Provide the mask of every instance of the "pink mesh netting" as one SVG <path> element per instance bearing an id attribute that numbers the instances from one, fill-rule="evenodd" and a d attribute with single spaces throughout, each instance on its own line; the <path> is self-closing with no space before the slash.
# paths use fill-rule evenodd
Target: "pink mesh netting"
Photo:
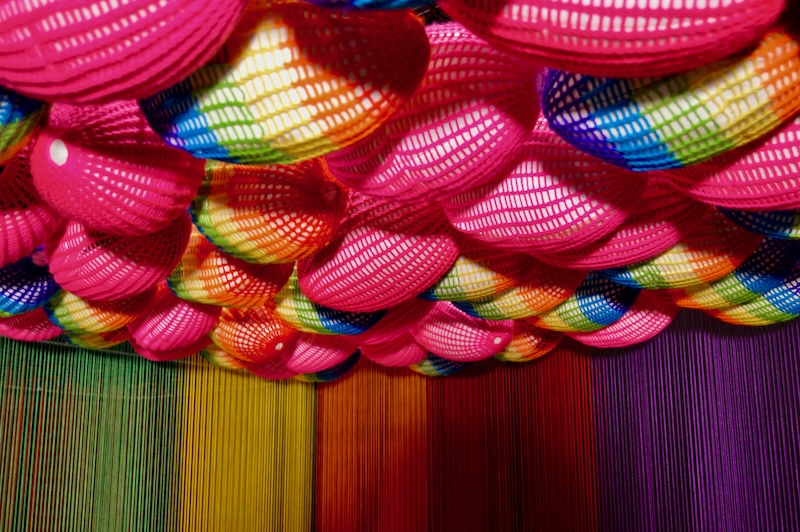
<path id="1" fill-rule="evenodd" d="M 108 300 L 124 298 L 143 292 L 164 280 L 177 264 L 187 244 L 191 229 L 191 221 L 187 212 L 182 215 L 163 230 L 139 237 L 114 236 L 86 230 L 79 222 L 70 222 L 46 244 L 46 252 L 51 272 L 58 283 L 65 289 L 85 299 Z"/>
<path id="2" fill-rule="evenodd" d="M 192 345 L 205 336 L 216 323 L 222 310 L 220 307 L 186 301 L 175 296 L 165 284 L 160 284 L 155 297 L 145 311 L 134 321 L 128 325 L 131 336 L 139 346 L 152 351 L 166 352 L 173 351 L 187 345 Z"/>
<path id="3" fill-rule="evenodd" d="M 272 358 L 256 363 L 244 362 L 244 367 L 251 373 L 261 378 L 273 380 L 281 380 L 291 378 L 298 374 L 285 367 L 280 357 Z"/>
<path id="4" fill-rule="evenodd" d="M 543 261 L 557 266 L 584 269 L 602 269 L 631 264 L 653 257 L 665 251 L 681 240 L 709 210 L 708 206 L 675 192 L 665 180 L 651 173 L 648 179 L 648 183 L 644 193 L 637 203 L 634 211 L 612 234 L 601 239 L 578 248 L 537 253 L 537 257 Z"/>
<path id="5" fill-rule="evenodd" d="M 426 314 L 433 308 L 434 302 L 415 298 L 390 308 L 380 321 L 365 331 L 357 335 L 353 335 L 352 339 L 360 346 L 379 344 L 391 342 L 405 335 L 410 328 L 423 319 Z"/>
<path id="6" fill-rule="evenodd" d="M 34 186 L 30 173 L 30 148 L 25 148 L 7 162 L 4 166 L 0 166 L 0 217 L 0 266 L 13 263 L 28 255 L 37 247 L 43 244 L 48 236 L 59 227 L 59 217 L 43 202 Z"/>
<path id="7" fill-rule="evenodd" d="M 10 338 L 15 340 L 31 342 L 38 342 L 53 339 L 61 334 L 63 330 L 51 322 L 43 308 L 37 308 L 35 310 L 6 318 L 0 318 L 0 336 Z"/>
<path id="8" fill-rule="evenodd" d="M 271 304 L 253 309 L 224 309 L 217 323 L 209 335 L 215 344 L 233 356 L 243 361 L 256 364 L 266 363 L 271 359 L 275 359 L 291 349 L 299 333 L 288 324 L 273 314 L 273 309 Z"/>
<path id="9" fill-rule="evenodd" d="M 631 1 L 589 0 L 566 2 L 562 0 L 441 0 L 438 5 L 449 15 L 499 48 L 515 52 L 521 56 L 566 70 L 615 77 L 635 77 L 668 74 L 700 66 L 727 56 L 753 43 L 778 16 L 786 3 L 782 0 L 742 0 L 734 2 L 684 2 L 680 0 Z"/>
<path id="10" fill-rule="evenodd" d="M 140 98 L 154 93 L 182 79 L 205 63 L 224 42 L 238 20 L 247 0 L 215 0 L 211 1 L 181 0 L 159 1 L 151 0 L 103 1 L 89 4 L 84 0 L 60 0 L 56 2 L 37 0 L 7 0 L 0 10 L 0 84 L 45 100 L 84 103 Z"/>
<path id="11" fill-rule="evenodd" d="M 420 85 L 407 102 L 372 134 L 356 144 L 326 156 L 332 173 L 345 184 L 368 195 L 399 199 L 438 198 L 487 181 L 504 170 L 507 161 L 524 140 L 536 121 L 538 106 L 535 85 L 536 69 L 521 66 L 516 59 L 494 49 L 455 22 L 428 26 L 426 30 L 431 44 L 431 57 L 427 72 Z"/>
<path id="12" fill-rule="evenodd" d="M 563 333 L 539 328 L 525 320 L 515 320 L 513 324 L 513 331 L 511 340 L 504 350 L 494 356 L 501 361 L 518 363 L 531 361 L 542 357 L 550 353 L 563 339 Z"/>
<path id="13" fill-rule="evenodd" d="M 429 203 L 396 203 L 368 197 L 352 191 L 350 201 L 349 214 L 328 246 L 312 257 L 297 262 L 300 288 L 312 301 L 336 309 L 358 312 L 365 312 L 384 309 L 414 297 L 432 284 L 451 267 L 459 252 L 453 230 L 438 205 Z"/>
<path id="14" fill-rule="evenodd" d="M 609 234 L 627 218 L 644 190 L 646 179 L 634 173 L 614 167 L 576 149 L 565 142 L 552 131 L 543 116 L 539 116 L 534 130 L 519 151 L 513 168 L 503 177 L 486 184 L 469 189 L 443 201 L 443 206 L 451 222 L 459 230 L 496 245 L 533 253 L 571 249 L 597 240 Z"/>
<path id="15" fill-rule="evenodd" d="M 406 332 L 400 336 L 385 342 L 366 345 L 361 345 L 360 348 L 363 355 L 372 361 L 384 366 L 391 367 L 404 367 L 419 363 L 427 356 L 428 350 L 422 347 L 410 334 Z"/>
<path id="16" fill-rule="evenodd" d="M 135 351 L 143 357 L 154 362 L 161 362 L 177 360 L 190 357 L 199 353 L 208 347 L 212 343 L 209 337 L 202 337 L 191 344 L 185 345 L 172 350 L 165 351 L 155 350 L 139 345 L 132 337 L 129 342 Z"/>
<path id="17" fill-rule="evenodd" d="M 290 371 L 298 373 L 312 373 L 331 368 L 342 362 L 355 352 L 357 348 L 356 344 L 349 338 L 338 335 L 322 335 L 302 332 L 297 335 L 297 340 L 285 355 L 282 361 L 284 366 Z"/>
<path id="18" fill-rule="evenodd" d="M 662 172 L 663 176 L 676 188 L 698 200 L 721 207 L 749 210 L 769 210 L 794 209 L 800 207 L 800 124 L 800 115 L 783 127 L 764 138 L 723 154 L 700 164 Z"/>
<path id="19" fill-rule="evenodd" d="M 512 338 L 513 324 L 512 320 L 486 320 L 470 316 L 457 308 L 451 302 L 436 302 L 433 309 L 426 315 L 422 321 L 410 329 L 410 333 L 418 343 L 436 355 L 446 359 L 461 362 L 471 362 L 485 359 L 496 355 L 506 347 Z"/>
<path id="20" fill-rule="evenodd" d="M 637 299 L 628 311 L 617 321 L 613 324 L 593 332 L 583 332 L 567 333 L 570 337 L 587 345 L 606 348 L 623 347 L 646 341 L 658 334 L 670 324 L 679 311 L 678 307 L 665 298 L 651 292 L 644 290 L 639 295 Z"/>
<path id="21" fill-rule="evenodd" d="M 62 216 L 80 222 L 88 229 L 118 235 L 139 236 L 163 229 L 186 210 L 200 187 L 204 171 L 204 163 L 184 152 L 167 146 L 150 128 L 134 101 L 123 101 L 101 106 L 80 107 L 63 104 L 53 105 L 46 126 L 37 139 L 31 157 L 31 171 L 35 185 L 45 201 Z"/>

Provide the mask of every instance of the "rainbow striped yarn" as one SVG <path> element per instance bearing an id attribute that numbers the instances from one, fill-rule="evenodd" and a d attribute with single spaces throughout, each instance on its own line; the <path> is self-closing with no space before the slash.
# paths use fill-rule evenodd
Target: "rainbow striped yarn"
<path id="1" fill-rule="evenodd" d="M 0 87 L 0 166 L 6 162 L 26 145 L 36 130 L 41 120 L 49 106 L 43 102 L 26 97 L 4 88 Z"/>
<path id="2" fill-rule="evenodd" d="M 0 268 L 0 317 L 7 317 L 31 311 L 42 306 L 54 296 L 60 289 L 59 285 L 55 282 L 46 265 L 41 265 L 32 257 L 26 257 L 16 262 Z"/>
<path id="3" fill-rule="evenodd" d="M 63 290 L 57 294 L 45 304 L 44 308 L 48 317 L 54 324 L 67 331 L 78 333 L 102 333 L 123 328 L 130 324 L 142 314 L 151 302 L 155 294 L 155 288 L 130 298 L 102 302 L 85 300 L 70 292 Z"/>
<path id="4" fill-rule="evenodd" d="M 285 164 L 310 159 L 344 147 L 364 137 L 390 116 L 410 95 L 422 79 L 428 61 L 429 47 L 422 22 L 410 12 L 377 12 L 355 11 L 345 14 L 300 2 L 260 6 L 252 5 L 217 56 L 182 81 L 140 103 L 152 126 L 168 144 L 185 150 L 200 158 L 251 164 Z"/>
<path id="5" fill-rule="evenodd" d="M 70 343 L 79 347 L 90 349 L 105 349 L 119 345 L 129 340 L 131 336 L 127 327 L 99 333 L 82 332 L 73 332 L 65 331 L 63 337 Z"/>
<path id="6" fill-rule="evenodd" d="M 361 356 L 360 351 L 357 350 L 346 359 L 333 367 L 313 373 L 300 374 L 293 377 L 297 380 L 310 383 L 324 383 L 333 381 L 341 377 L 353 369 L 359 361 Z"/>
<path id="7" fill-rule="evenodd" d="M 368 312 L 362 313 L 335 310 L 313 302 L 300 290 L 296 269 L 291 275 L 287 283 L 275 297 L 276 314 L 299 331 L 329 335 L 355 335 L 366 331 L 381 320 L 387 311 Z"/>
<path id="8" fill-rule="evenodd" d="M 469 363 L 457 362 L 439 357 L 429 352 L 425 359 L 418 363 L 409 366 L 410 369 L 425 376 L 432 377 L 448 376 L 463 370 L 470 365 Z"/>
<path id="9" fill-rule="evenodd" d="M 535 316 L 531 321 L 533 325 L 555 331 L 566 332 L 585 332 L 594 331 L 612 324 L 621 318 L 634 303 L 639 295 L 640 289 L 622 286 L 602 277 L 597 273 L 591 272 L 577 289 L 574 294 L 553 309 Z"/>
<path id="10" fill-rule="evenodd" d="M 240 370 L 245 369 L 245 364 L 219 347 L 212 343 L 200 352 L 199 355 L 213 365 L 227 369 L 234 370 Z"/>
<path id="11" fill-rule="evenodd" d="M 667 78 L 600 78 L 552 70 L 546 75 L 542 98 L 542 107 L 553 129 L 571 144 L 613 164 L 633 170 L 642 171 L 682 167 L 702 161 L 761 137 L 790 119 L 800 108 L 800 62 L 798 41 L 780 29 L 773 29 L 766 34 L 757 48 L 747 55 L 736 57 Z"/>
<path id="12" fill-rule="evenodd" d="M 504 362 L 520 363 L 527 362 L 540 358 L 549 353 L 558 345 L 563 338 L 562 333 L 539 328 L 524 320 L 514 321 L 513 335 L 511 340 L 504 350 L 497 354 L 495 358 Z"/>
<path id="13" fill-rule="evenodd" d="M 723 209 L 719 209 L 723 214 L 741 226 L 748 230 L 771 238 L 797 240 L 800 240 L 800 209 L 783 211 L 757 212 Z"/>

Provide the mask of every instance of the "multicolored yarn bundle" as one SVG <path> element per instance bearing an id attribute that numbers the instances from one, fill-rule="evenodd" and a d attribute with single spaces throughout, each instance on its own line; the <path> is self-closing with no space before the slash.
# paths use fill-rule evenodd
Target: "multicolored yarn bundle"
<path id="1" fill-rule="evenodd" d="M 766 325 L 800 317 L 800 25 L 779 0 L 726 2 L 558 2 L 554 0 L 442 0 L 436 16 L 422 17 L 407 9 L 429 4 L 404 0 L 157 2 L 138 0 L 85 10 L 73 0 L 57 3 L 12 1 L 0 16 L 0 335 L 20 340 L 47 341 L 59 336 L 76 345 L 102 350 L 128 341 L 141 356 L 158 362 L 199 355 L 210 363 L 268 378 L 328 382 L 345 374 L 361 360 L 443 377 L 489 357 L 512 363 L 535 361 L 564 341 L 611 349 L 649 340 L 669 325 L 681 309 L 697 309 L 734 324 Z"/>

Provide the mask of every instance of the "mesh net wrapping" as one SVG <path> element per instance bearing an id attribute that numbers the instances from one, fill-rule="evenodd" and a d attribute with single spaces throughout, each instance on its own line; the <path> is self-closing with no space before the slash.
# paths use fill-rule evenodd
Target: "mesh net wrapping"
<path id="1" fill-rule="evenodd" d="M 734 2 L 682 2 L 678 0 L 664 0 L 647 2 L 586 0 L 579 2 L 566 2 L 559 0 L 442 0 L 439 4 L 446 13 L 489 41 L 494 46 L 512 51 L 528 58 L 567 70 L 622 77 L 666 74 L 693 68 L 724 57 L 754 42 L 778 16 L 785 4 L 780 0 L 746 0 Z"/>
<path id="2" fill-rule="evenodd" d="M 303 374 L 314 373 L 330 369 L 345 361 L 358 349 L 351 339 L 339 336 L 320 335 L 302 332 L 297 335 L 297 340 L 290 349 L 283 356 L 283 363 L 288 370 Z"/>
<path id="3" fill-rule="evenodd" d="M 361 353 L 357 350 L 347 358 L 333 367 L 316 372 L 297 375 L 294 378 L 299 381 L 313 383 L 321 383 L 330 382 L 343 376 L 353 369 L 357 364 L 360 359 Z"/>
<path id="4" fill-rule="evenodd" d="M 77 332 L 73 332 L 65 331 L 62 337 L 70 343 L 79 347 L 90 349 L 105 349 L 119 345 L 130 340 L 131 336 L 127 326 L 119 329 L 99 333 Z"/>
<path id="5" fill-rule="evenodd" d="M 661 79 L 643 78 L 630 79 L 600 78 L 554 71 L 547 73 L 542 96 L 542 107 L 553 129 L 570 143 L 614 164 L 640 171 L 682 167 L 702 161 L 765 135 L 790 119 L 800 108 L 800 63 L 798 42 L 782 30 L 772 30 L 763 37 L 760 45 L 748 55 L 739 56 L 685 73 Z"/>
<path id="6" fill-rule="evenodd" d="M 299 333 L 288 324 L 273 314 L 273 308 L 269 305 L 253 309 L 224 309 L 217 323 L 210 333 L 210 337 L 216 345 L 234 357 L 250 364 L 266 364 L 272 359 L 279 359 L 282 354 L 291 349 Z"/>
<path id="7" fill-rule="evenodd" d="M 51 322 L 43 308 L 38 308 L 29 312 L 5 318 L 0 317 L 0 336 L 22 341 L 33 342 L 38 342 L 52 339 L 60 335 L 64 330 Z"/>
<path id="8" fill-rule="evenodd" d="M 740 228 L 728 220 L 713 208 L 680 242 L 662 254 L 643 262 L 611 270 L 605 270 L 602 274 L 621 284 L 648 289 L 671 288 L 683 288 L 710 282 L 729 274 L 753 253 L 764 238 Z"/>
<path id="9" fill-rule="evenodd" d="M 795 240 L 800 240 L 800 208 L 793 210 L 758 212 L 753 212 L 737 210 L 721 209 L 723 214 L 747 230 L 773 238 Z"/>
<path id="10" fill-rule="evenodd" d="M 192 227 L 191 235 L 186 249 L 176 267 L 169 275 L 167 280 L 170 288 L 175 294 L 183 299 L 200 303 L 239 308 L 253 308 L 265 305 L 275 296 L 286 283 L 293 270 L 293 264 L 253 264 L 234 257 L 222 251 L 209 241 L 196 227 Z"/>
<path id="11" fill-rule="evenodd" d="M 721 207 L 751 210 L 800 209 L 800 114 L 778 130 L 746 145 L 722 154 L 697 165 L 665 171 L 663 175 L 678 189 L 698 200 Z"/>
<path id="12" fill-rule="evenodd" d="M 372 361 L 384 366 L 391 367 L 399 367 L 408 366 L 422 362 L 428 354 L 428 350 L 422 347 L 407 331 L 400 336 L 388 341 L 360 346 L 361 351 L 364 356 Z"/>
<path id="13" fill-rule="evenodd" d="M 633 304 L 641 292 L 639 289 L 622 286 L 602 277 L 598 273 L 591 272 L 578 288 L 573 295 L 551 310 L 541 313 L 530 319 L 532 324 L 552 331 L 569 332 L 588 332 L 597 330 L 614 323 L 621 318 Z"/>
<path id="14" fill-rule="evenodd" d="M 452 266 L 458 254 L 454 231 L 437 205 L 426 203 L 397 204 L 352 192 L 348 216 L 342 223 L 331 244 L 312 257 L 298 262 L 298 274 L 300 289 L 313 301 L 332 308 L 356 312 L 369 312 L 387 308 L 416 296 L 434 283 Z"/>
<path id="15" fill-rule="evenodd" d="M 255 363 L 245 362 L 245 368 L 256 376 L 266 379 L 279 380 L 295 377 L 297 374 L 285 367 L 281 357 L 274 357 Z"/>
<path id="16" fill-rule="evenodd" d="M 162 229 L 182 214 L 190 204 L 202 181 L 204 163 L 179 150 L 166 146 L 150 128 L 134 101 L 122 101 L 102 106 L 76 106 L 57 104 L 52 107 L 45 127 L 38 137 L 31 155 L 31 172 L 36 186 L 43 199 L 62 216 L 80 222 L 89 229 L 117 235 L 139 236 Z"/>
<path id="17" fill-rule="evenodd" d="M 192 344 L 187 344 L 169 351 L 155 350 L 139 345 L 134 338 L 130 338 L 129 342 L 137 354 L 153 362 L 161 362 L 172 361 L 187 358 L 196 355 L 206 348 L 211 344 L 211 339 L 205 336 L 200 338 Z"/>
<path id="18" fill-rule="evenodd" d="M 164 283 L 158 286 L 156 295 L 147 308 L 139 317 L 128 326 L 132 338 L 138 346 L 154 351 L 173 351 L 187 345 L 192 345 L 208 334 L 219 318 L 222 309 L 217 306 L 207 305 L 186 301 L 175 296 Z"/>
<path id="19" fill-rule="evenodd" d="M 433 377 L 448 376 L 463 370 L 471 364 L 464 362 L 459 362 L 439 357 L 429 352 L 426 357 L 418 363 L 408 366 L 412 370 L 428 377 Z"/>
<path id="20" fill-rule="evenodd" d="M 433 3 L 431 0 L 310 0 L 309 3 L 320 6 L 331 8 L 345 9 L 349 8 L 360 9 L 401 9 L 416 8 L 429 5 Z"/>
<path id="21" fill-rule="evenodd" d="M 191 221 L 187 212 L 162 230 L 139 237 L 116 236 L 87 230 L 79 222 L 70 222 L 60 232 L 48 241 L 46 248 L 51 273 L 62 288 L 86 299 L 109 300 L 124 298 L 143 292 L 157 285 L 175 268 L 187 245 L 191 229 Z"/>
<path id="22" fill-rule="evenodd" d="M 0 166 L 7 161 L 26 145 L 38 126 L 48 107 L 39 101 L 31 99 L 0 87 Z"/>
<path id="23" fill-rule="evenodd" d="M 677 315 L 679 308 L 663 297 L 648 291 L 642 291 L 636 301 L 619 320 L 612 324 L 593 332 L 574 333 L 567 333 L 570 337 L 584 344 L 596 347 L 607 348 L 613 348 L 624 347 L 643 342 L 657 335 L 668 326 Z"/>
<path id="24" fill-rule="evenodd" d="M 104 333 L 122 328 L 133 322 L 151 303 L 155 294 L 155 290 L 150 290 L 141 294 L 128 298 L 111 301 L 89 301 L 67 291 L 61 291 L 49 301 L 44 307 L 51 321 L 66 331 L 78 333 Z"/>
<path id="25" fill-rule="evenodd" d="M 415 298 L 389 308 L 381 319 L 374 325 L 367 330 L 355 336 L 354 339 L 361 348 L 371 345 L 390 343 L 406 335 L 409 329 L 423 319 L 426 314 L 433 308 L 434 302 Z"/>
<path id="26" fill-rule="evenodd" d="M 443 201 L 443 207 L 453 225 L 461 231 L 496 245 L 535 253 L 571 249 L 599 239 L 609 234 L 626 219 L 644 190 L 646 179 L 604 163 L 572 147 L 558 137 L 550 128 L 544 118 L 540 117 L 533 132 L 518 152 L 512 169 L 502 177 L 486 184 L 469 189 Z"/>
<path id="27" fill-rule="evenodd" d="M 549 353 L 559 344 L 563 337 L 562 333 L 539 328 L 524 320 L 519 320 L 513 322 L 513 333 L 510 343 L 494 357 L 501 361 L 518 363 L 531 361 L 540 358 Z"/>
<path id="28" fill-rule="evenodd" d="M 536 70 L 526 68 L 513 58 L 494 49 L 456 23 L 430 25 L 426 29 L 431 46 L 431 57 L 426 74 L 417 90 L 392 116 L 370 135 L 356 144 L 326 156 L 335 177 L 354 189 L 372 196 L 400 199 L 437 198 L 488 181 L 506 166 L 506 161 L 522 143 L 535 123 L 538 112 L 535 84 Z"/>
<path id="29" fill-rule="evenodd" d="M 0 267 L 0 317 L 7 317 L 28 312 L 40 307 L 56 294 L 60 289 L 46 266 L 40 263 L 32 257 L 26 257 L 14 263 Z"/>
<path id="30" fill-rule="evenodd" d="M 410 333 L 417 342 L 432 353 L 440 357 L 459 362 L 472 362 L 492 357 L 504 349 L 512 338 L 513 322 L 509 320 L 492 321 L 473 317 L 460 310 L 451 303 L 442 301 L 436 303 L 431 311 L 427 313 L 422 321 L 410 329 Z"/>
<path id="31" fill-rule="evenodd" d="M 223 43 L 242 13 L 247 0 L 217 0 L 213 1 L 177 0 L 166 1 L 146 0 L 111 1 L 89 4 L 84 0 L 60 0 L 56 2 L 20 0 L 8 0 L 0 11 L 0 84 L 43 99 L 87 103 L 147 96 L 180 80 L 207 61 Z"/>
<path id="32" fill-rule="evenodd" d="M 292 165 L 253 166 L 208 162 L 205 178 L 199 194 L 192 203 L 192 213 L 196 224 L 209 240 L 226 252 L 245 261 L 257 263 L 292 262 L 317 252 L 330 241 L 346 209 L 347 195 L 340 186 L 331 181 L 323 162 L 315 160 Z"/>
<path id="33" fill-rule="evenodd" d="M 405 101 L 419 84 L 428 62 L 429 48 L 421 21 L 409 12 L 337 12 L 298 2 L 253 9 L 244 17 L 218 55 L 183 81 L 140 103 L 151 123 L 168 144 L 182 148 L 201 158 L 253 164 L 290 163 L 312 158 L 349 145 L 370 133 Z"/>
<path id="34" fill-rule="evenodd" d="M 763 239 L 756 250 L 739 266 L 730 274 L 709 283 L 703 283 L 682 289 L 670 290 L 668 295 L 678 306 L 686 308 L 707 309 L 725 308 L 746 303 L 776 287 L 781 283 L 800 256 L 800 244 L 788 241 L 771 239 Z"/>
<path id="35" fill-rule="evenodd" d="M 43 201 L 34 186 L 30 172 L 30 148 L 25 148 L 0 167 L 0 240 L 0 266 L 15 262 L 30 254 L 34 249 L 43 244 L 48 236 L 59 227 L 59 218 Z"/>
<path id="36" fill-rule="evenodd" d="M 212 343 L 199 353 L 203 358 L 213 365 L 232 370 L 241 370 L 245 369 L 245 364 L 238 359 Z"/>

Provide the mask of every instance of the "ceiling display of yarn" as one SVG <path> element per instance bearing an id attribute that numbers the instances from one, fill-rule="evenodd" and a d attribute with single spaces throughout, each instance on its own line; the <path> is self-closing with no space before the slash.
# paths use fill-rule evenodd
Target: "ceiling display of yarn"
<path id="1" fill-rule="evenodd" d="M 106 2 L 9 0 L 0 15 L 0 335 L 23 341 L 63 340 L 103 350 L 126 341 L 147 360 L 168 361 L 200 354 L 212 363 L 272 379 L 335 380 L 362 358 L 435 376 L 446 375 L 487 358 L 520 363 L 544 356 L 565 337 L 604 349 L 647 341 L 667 327 L 679 312 L 704 312 L 729 323 L 755 327 L 800 317 L 800 19 L 782 0 L 680 1 L 443 0 L 436 6 L 413 0 L 342 1 L 194 0 Z"/>

